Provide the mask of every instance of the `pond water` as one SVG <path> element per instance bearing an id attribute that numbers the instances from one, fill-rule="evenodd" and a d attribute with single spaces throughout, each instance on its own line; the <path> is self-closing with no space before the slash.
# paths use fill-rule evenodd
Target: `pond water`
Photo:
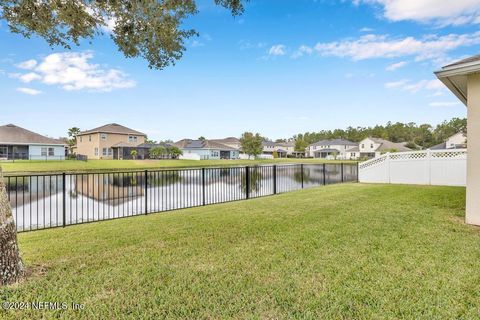
<path id="1" fill-rule="evenodd" d="M 246 167 L 150 171 L 146 172 L 95 173 L 56 175 L 6 177 L 7 189 L 18 231 L 32 230 L 111 219 L 198 206 L 258 197 L 323 185 L 357 180 L 357 164 L 330 164 L 323 165 L 308 164 L 249 167 L 248 174 Z"/>

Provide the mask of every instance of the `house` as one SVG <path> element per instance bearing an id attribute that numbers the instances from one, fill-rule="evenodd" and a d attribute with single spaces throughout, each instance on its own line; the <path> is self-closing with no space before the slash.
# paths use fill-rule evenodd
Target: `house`
<path id="1" fill-rule="evenodd" d="M 241 147 L 240 139 L 239 139 L 235 137 L 226 137 L 228 138 L 220 139 L 209 139 L 209 141 L 219 143 L 230 147 L 239 150 Z"/>
<path id="2" fill-rule="evenodd" d="M 480 202 L 478 198 L 480 190 L 480 55 L 476 55 L 445 66 L 440 70 L 434 73 L 437 77 L 467 108 L 467 135 L 468 143 L 467 166 L 466 210 L 466 223 L 480 225 Z"/>
<path id="3" fill-rule="evenodd" d="M 47 137 L 28 130 L 17 126 L 13 124 L 8 124 L 0 127 L 0 159 L 6 160 L 19 159 L 42 160 L 65 160 L 65 143 L 59 140 Z"/>
<path id="4" fill-rule="evenodd" d="M 239 150 L 218 142 L 211 140 L 198 140 L 184 139 L 172 144 L 179 148 L 184 154 L 179 158 L 183 159 L 198 160 L 207 160 L 230 159 L 238 159 L 239 155 Z"/>
<path id="5" fill-rule="evenodd" d="M 135 149 L 139 153 L 144 153 L 142 145 L 145 143 L 146 134 L 140 132 L 115 123 L 113 123 L 82 132 L 76 136 L 76 152 L 80 155 L 85 155 L 90 159 L 132 159 L 131 150 Z M 146 157 L 138 157 L 137 153 L 137 157 L 141 159 Z"/>
<path id="6" fill-rule="evenodd" d="M 279 158 L 286 158 L 287 156 L 296 154 L 295 151 L 295 141 L 281 142 L 263 141 L 262 144 L 263 149 L 262 152 L 263 156 L 271 156 L 276 152 Z"/>
<path id="7" fill-rule="evenodd" d="M 458 132 L 450 137 L 444 142 L 434 146 L 429 149 L 433 150 L 452 149 L 462 149 L 467 147 L 467 138 L 465 134 L 461 132 Z"/>
<path id="8" fill-rule="evenodd" d="M 359 156 L 358 148 L 358 144 L 344 139 L 325 139 L 309 145 L 306 149 L 306 156 L 309 157 L 331 159 L 340 159 L 344 160 L 353 159 L 357 159 Z"/>
<path id="9" fill-rule="evenodd" d="M 411 151 L 413 150 L 405 146 L 405 143 L 396 143 L 380 138 L 368 137 L 359 142 L 359 158 L 374 158 L 388 152 L 398 152 Z"/>

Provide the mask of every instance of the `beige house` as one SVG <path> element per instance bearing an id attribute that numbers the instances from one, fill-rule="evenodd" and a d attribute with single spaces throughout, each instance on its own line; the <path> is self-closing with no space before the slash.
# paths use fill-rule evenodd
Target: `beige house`
<path id="1" fill-rule="evenodd" d="M 460 101 L 467 106 L 467 138 L 468 144 L 467 167 L 466 213 L 466 222 L 470 224 L 480 225 L 480 125 L 480 54 L 446 66 L 434 73 Z"/>
<path id="2" fill-rule="evenodd" d="M 129 158 L 129 154 L 124 154 L 127 149 L 129 153 L 132 148 L 136 148 L 145 143 L 146 134 L 140 132 L 115 123 L 112 123 L 93 129 L 81 132 L 76 138 L 76 153 L 80 155 L 86 155 L 90 159 L 124 159 Z"/>
<path id="3" fill-rule="evenodd" d="M 401 152 L 412 151 L 410 148 L 406 147 L 404 143 L 396 143 L 380 138 L 368 137 L 359 142 L 359 156 L 362 158 L 375 158 L 380 156 L 385 153 L 390 152 Z"/>
<path id="4" fill-rule="evenodd" d="M 467 138 L 465 134 L 461 132 L 459 132 L 451 136 L 442 143 L 431 147 L 430 149 L 432 150 L 453 149 L 461 149 L 466 148 L 466 146 Z"/>
<path id="5" fill-rule="evenodd" d="M 309 145 L 306 149 L 306 153 L 307 157 L 344 160 L 356 159 L 359 157 L 358 144 L 354 142 L 343 139 L 325 139 Z"/>

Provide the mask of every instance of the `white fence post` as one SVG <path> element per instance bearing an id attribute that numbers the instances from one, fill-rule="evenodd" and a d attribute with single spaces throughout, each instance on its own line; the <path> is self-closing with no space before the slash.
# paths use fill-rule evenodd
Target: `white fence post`
<path id="1" fill-rule="evenodd" d="M 387 183 L 391 184 L 391 180 L 390 163 L 391 159 L 390 157 L 390 153 L 389 151 L 386 155 L 386 160 L 385 158 L 386 164 L 385 166 L 386 170 L 386 177 Z"/>
<path id="2" fill-rule="evenodd" d="M 431 173 L 432 169 L 431 164 L 431 150 L 429 149 L 427 149 L 426 154 L 426 163 L 427 177 L 428 185 L 430 185 L 432 184 Z"/>

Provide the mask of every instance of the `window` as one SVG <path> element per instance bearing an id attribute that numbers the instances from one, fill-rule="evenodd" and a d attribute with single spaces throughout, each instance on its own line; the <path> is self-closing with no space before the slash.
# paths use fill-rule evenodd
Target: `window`
<path id="1" fill-rule="evenodd" d="M 89 140 L 91 143 L 92 138 L 91 140 L 92 136 L 90 134 L 89 136 Z"/>
<path id="2" fill-rule="evenodd" d="M 8 158 L 8 147 L 0 147 L 0 158 Z"/>
<path id="3" fill-rule="evenodd" d="M 105 141 L 106 139 L 107 141 L 107 134 L 106 133 L 102 133 L 100 136 L 101 140 Z"/>
<path id="4" fill-rule="evenodd" d="M 54 156 L 55 154 L 54 149 L 55 148 L 51 147 L 49 148 L 48 149 L 48 156 Z"/>
<path id="5" fill-rule="evenodd" d="M 41 149 L 41 156 L 47 156 L 47 148 L 43 147 Z"/>
<path id="6" fill-rule="evenodd" d="M 102 153 L 103 156 L 107 156 L 108 152 L 107 148 L 103 148 Z"/>
<path id="7" fill-rule="evenodd" d="M 137 142 L 137 136 L 129 136 L 128 139 L 129 142 Z"/>
<path id="8" fill-rule="evenodd" d="M 372 145 L 371 143 L 370 148 L 372 148 L 373 150 L 374 147 L 373 143 Z"/>
<path id="9" fill-rule="evenodd" d="M 351 153 L 351 157 L 355 157 L 356 155 L 356 153 Z"/>
<path id="10" fill-rule="evenodd" d="M 108 148 L 108 155 L 111 156 L 112 156 L 113 152 L 113 149 L 112 148 Z"/>
<path id="11" fill-rule="evenodd" d="M 365 148 L 364 143 L 363 145 L 362 143 L 361 148 Z"/>
<path id="12" fill-rule="evenodd" d="M 80 142 L 83 142 L 83 140 L 81 136 L 80 138 Z"/>

